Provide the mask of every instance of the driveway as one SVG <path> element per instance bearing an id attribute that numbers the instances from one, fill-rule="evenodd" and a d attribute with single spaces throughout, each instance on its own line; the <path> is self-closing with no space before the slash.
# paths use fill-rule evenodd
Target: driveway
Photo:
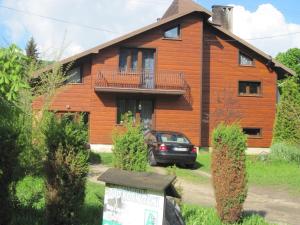
<path id="1" fill-rule="evenodd" d="M 248 196 L 244 205 L 245 214 L 259 214 L 267 219 L 267 221 L 281 224 L 300 225 L 300 196 L 292 196 L 287 193 L 287 191 L 273 188 L 269 188 L 253 186 L 249 186 Z M 214 194 L 210 179 L 205 183 L 198 184 L 179 178 L 178 182 L 183 191 L 183 202 L 191 204 L 198 204 L 203 206 L 214 207 L 215 203 Z M 96 182 L 99 175 L 108 169 L 108 168 L 102 165 L 91 165 L 90 168 L 89 180 Z M 154 171 L 161 174 L 166 174 L 167 172 L 165 168 L 155 166 Z M 208 173 L 201 171 L 196 173 L 200 176 L 212 177 Z"/>

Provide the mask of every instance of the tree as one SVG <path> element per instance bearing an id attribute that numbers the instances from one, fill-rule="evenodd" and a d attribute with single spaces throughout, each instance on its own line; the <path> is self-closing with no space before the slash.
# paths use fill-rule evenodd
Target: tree
<path id="1" fill-rule="evenodd" d="M 283 142 L 287 142 L 291 144 L 300 144 L 300 49 L 294 48 L 283 53 L 279 53 L 276 58 L 278 60 L 282 63 L 295 71 L 297 75 L 293 77 L 288 77 L 279 83 L 280 93 L 280 100 L 277 106 L 277 111 L 274 129 L 273 143 Z"/>
<path id="2" fill-rule="evenodd" d="M 226 223 L 233 223 L 240 220 L 244 202 L 246 198 L 247 194 L 246 160 L 246 156 L 245 154 L 247 138 L 238 124 L 227 125 L 222 123 L 217 126 L 213 132 L 212 145 L 213 143 L 212 162 L 212 176 L 217 206 L 216 206 L 218 214 L 221 220 Z"/>
<path id="3" fill-rule="evenodd" d="M 39 54 L 37 48 L 37 44 L 36 44 L 34 39 L 32 36 L 31 38 L 28 42 L 26 46 L 26 53 L 27 57 L 35 62 L 39 61 L 38 60 Z"/>

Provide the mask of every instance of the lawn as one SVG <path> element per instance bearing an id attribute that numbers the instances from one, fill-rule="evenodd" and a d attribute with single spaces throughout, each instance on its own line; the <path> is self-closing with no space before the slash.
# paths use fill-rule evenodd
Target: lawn
<path id="1" fill-rule="evenodd" d="M 90 156 L 89 162 L 92 164 L 102 164 L 107 166 L 112 167 L 113 163 L 113 154 L 111 153 L 96 153 L 92 152 L 91 151 Z"/>
<path id="2" fill-rule="evenodd" d="M 168 174 L 175 175 L 179 178 L 181 178 L 187 181 L 189 181 L 195 183 L 205 183 L 209 182 L 209 178 L 204 176 L 200 176 L 193 170 L 179 167 L 174 166 L 170 167 L 166 167 Z"/>
<path id="3" fill-rule="evenodd" d="M 215 209 L 211 208 L 187 205 L 183 205 L 182 210 L 182 214 L 184 218 L 186 225 L 226 225 L 221 222 L 216 213 Z M 240 223 L 232 224 L 235 225 L 270 225 L 270 224 L 266 222 L 263 218 L 258 215 L 245 215 Z"/>
<path id="4" fill-rule="evenodd" d="M 272 161 L 268 160 L 264 161 L 260 160 L 258 156 L 247 156 L 247 161 L 246 163 L 249 182 L 250 184 L 266 186 L 276 186 L 286 188 L 293 192 L 295 191 L 300 193 L 300 167 L 295 163 L 290 163 L 279 161 Z M 200 165 L 199 169 L 208 172 L 210 171 L 211 157 L 210 153 L 200 152 L 198 156 L 197 161 Z"/>

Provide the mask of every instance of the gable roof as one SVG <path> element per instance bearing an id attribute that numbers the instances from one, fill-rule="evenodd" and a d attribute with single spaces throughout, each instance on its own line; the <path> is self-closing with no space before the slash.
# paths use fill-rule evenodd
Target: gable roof
<path id="1" fill-rule="evenodd" d="M 196 12 L 200 13 L 206 17 L 207 19 L 212 16 L 212 13 L 192 0 L 174 0 L 170 6 L 166 11 L 161 19 L 156 22 L 144 27 L 122 36 L 105 43 L 99 45 L 95 47 L 75 55 L 67 58 L 60 61 L 61 64 L 65 64 L 86 56 L 99 53 L 100 50 L 121 42 L 150 30 L 177 19 L 189 14 Z M 214 24 L 207 22 L 212 26 L 221 32 L 225 34 L 258 54 L 267 60 L 273 62 L 275 67 L 278 68 L 284 72 L 293 75 L 297 74 L 294 71 L 280 63 L 274 59 L 269 55 L 258 49 L 249 43 L 235 35 L 231 32 L 221 27 Z M 51 65 L 37 72 L 38 73 L 51 69 Z"/>

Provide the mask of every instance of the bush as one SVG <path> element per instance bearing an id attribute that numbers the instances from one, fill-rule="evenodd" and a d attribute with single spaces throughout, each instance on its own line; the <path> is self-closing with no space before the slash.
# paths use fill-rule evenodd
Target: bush
<path id="1" fill-rule="evenodd" d="M 271 150 L 270 158 L 273 160 L 285 161 L 290 162 L 295 162 L 299 164 L 300 164 L 300 145 L 285 143 L 287 142 L 279 142 L 281 143 L 276 143 L 272 145 Z"/>
<path id="2" fill-rule="evenodd" d="M 300 87 L 298 83 L 292 78 L 287 78 L 281 85 L 281 92 L 280 100 L 277 107 L 277 111 L 274 129 L 273 143 L 283 142 L 287 142 L 293 144 L 300 144 Z"/>
<path id="3" fill-rule="evenodd" d="M 221 123 L 213 132 L 213 138 L 212 166 L 212 175 L 217 205 L 216 206 L 219 217 L 224 222 L 232 223 L 238 221 L 241 217 L 243 206 L 247 193 L 246 162 L 245 149 L 246 151 L 246 136 L 238 124 L 228 125 Z"/>
<path id="4" fill-rule="evenodd" d="M 88 173 L 88 152 L 85 147 L 87 142 L 87 130 L 83 122 L 69 121 L 68 116 L 65 116 L 60 119 L 56 118 L 54 114 L 49 114 L 48 125 L 44 131 L 47 154 L 47 157 L 45 165 L 46 185 L 46 219 L 48 225 L 52 225 L 69 224 L 67 225 L 79 224 L 78 218 L 83 204 L 84 203 L 86 178 Z"/>
<path id="5" fill-rule="evenodd" d="M 19 114 L 18 109 L 10 103 L 5 100 L 0 96 L 0 224 L 8 224 L 11 218 L 12 208 L 12 200 L 11 192 L 9 187 L 15 178 L 15 172 L 17 168 L 18 164 L 18 157 L 20 149 L 19 145 L 18 140 L 20 133 L 20 129 L 17 122 Z"/>
<path id="6" fill-rule="evenodd" d="M 17 183 L 16 188 L 16 196 L 19 203 L 21 207 L 28 208 L 36 209 L 38 210 L 42 209 L 45 205 L 45 196 L 44 198 L 45 193 L 45 189 L 44 180 L 39 177 L 27 176 Z"/>
<path id="7" fill-rule="evenodd" d="M 113 141 L 114 167 L 125 170 L 143 172 L 141 171 L 146 171 L 147 167 L 147 145 L 145 144 L 144 137 L 140 124 L 135 124 L 130 114 L 124 116 L 123 124 L 125 131 L 118 131 L 113 135 Z"/>

